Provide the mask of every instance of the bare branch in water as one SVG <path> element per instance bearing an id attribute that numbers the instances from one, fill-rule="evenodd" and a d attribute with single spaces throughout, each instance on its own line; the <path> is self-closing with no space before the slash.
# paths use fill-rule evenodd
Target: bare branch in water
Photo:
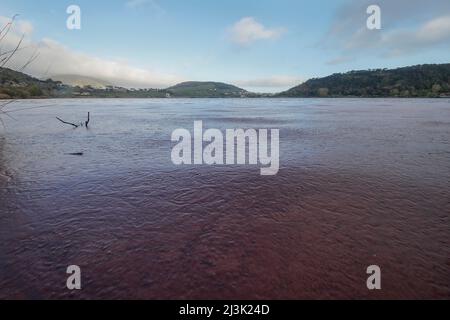
<path id="1" fill-rule="evenodd" d="M 57 117 L 56 118 L 56 119 L 65 124 L 73 126 L 76 128 L 77 128 L 79 127 L 80 126 L 69 122 L 67 122 Z"/>
<path id="2" fill-rule="evenodd" d="M 90 121 L 90 112 L 88 112 L 88 117 L 86 123 L 85 121 L 85 126 L 87 129 Z"/>
<path id="3" fill-rule="evenodd" d="M 76 128 L 80 127 L 84 127 L 82 126 L 84 125 L 87 129 L 90 121 L 90 112 L 88 112 L 87 122 L 86 120 L 83 124 L 82 122 L 78 125 L 74 124 L 75 123 L 68 122 L 63 120 L 58 117 L 56 117 L 56 119 L 65 124 L 70 125 Z"/>

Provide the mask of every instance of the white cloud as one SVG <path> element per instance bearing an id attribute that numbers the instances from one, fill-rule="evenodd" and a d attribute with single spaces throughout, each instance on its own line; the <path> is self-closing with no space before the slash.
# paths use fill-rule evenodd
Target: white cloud
<path id="1" fill-rule="evenodd" d="M 413 37 L 418 41 L 423 42 L 439 42 L 445 40 L 450 39 L 450 14 L 445 16 L 439 17 L 430 21 L 423 25 Z"/>
<path id="2" fill-rule="evenodd" d="M 231 40 L 235 43 L 242 46 L 246 46 L 256 41 L 261 40 L 268 40 L 275 39 L 279 38 L 282 34 L 286 32 L 286 28 L 267 28 L 252 17 L 244 17 L 233 25 L 230 29 Z"/>
<path id="3" fill-rule="evenodd" d="M 450 15 L 439 17 L 428 21 L 417 28 L 413 30 L 394 30 L 382 36 L 381 37 L 379 42 L 380 46 L 384 47 L 387 56 L 395 56 L 407 54 L 437 45 L 450 45 Z"/>
<path id="4" fill-rule="evenodd" d="M 450 15 L 446 15 L 432 20 L 424 25 L 419 31 L 418 36 L 419 38 L 434 41 L 439 41 L 443 38 L 450 36 Z"/>
<path id="5" fill-rule="evenodd" d="M 119 86 L 144 88 L 145 87 L 162 88 L 183 81 L 184 79 L 175 75 L 140 68 L 131 66 L 125 61 L 111 60 L 101 58 L 78 52 L 73 51 L 69 48 L 53 40 L 44 38 L 39 42 L 30 41 L 27 36 L 21 45 L 22 50 L 18 51 L 5 67 L 7 67 L 18 70 L 25 64 L 38 47 L 39 56 L 35 61 L 28 66 L 24 72 L 28 73 L 39 78 L 60 74 L 71 74 L 97 78 Z M 8 36 L 3 39 L 2 44 L 2 53 L 10 50 L 16 46 L 20 39 L 24 30 L 32 31 L 32 26 L 29 22 L 23 21 L 17 21 Z M 8 19 L 0 16 L 0 26 Z"/>

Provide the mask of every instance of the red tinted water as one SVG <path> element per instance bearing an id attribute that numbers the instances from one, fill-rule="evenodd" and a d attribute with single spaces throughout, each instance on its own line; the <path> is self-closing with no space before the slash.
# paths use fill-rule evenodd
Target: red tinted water
<path id="1" fill-rule="evenodd" d="M 16 115 L 27 128 L 9 128 L 0 141 L 1 184 L 0 203 L 0 298 L 88 298 L 187 299 L 420 298 L 450 298 L 449 214 L 450 210 L 450 108 L 447 102 L 432 100 L 287 100 L 218 100 L 165 102 L 131 101 L 68 101 L 69 107 Z M 276 177 L 260 177 L 258 167 L 175 167 L 170 162 L 170 131 L 179 127 L 192 128 L 193 119 L 204 120 L 206 126 L 222 128 L 280 128 L 281 170 Z M 43 125 L 55 112 L 68 118 L 84 114 L 88 109 L 92 112 L 92 129 L 88 131 L 67 129 L 56 124 Z M 70 292 L 65 288 L 67 265 L 78 264 L 82 270 L 82 291 Z M 366 268 L 371 264 L 380 265 L 382 273 L 382 291 L 368 291 Z M 83 157 L 66 156 L 66 152 L 85 152 Z"/>

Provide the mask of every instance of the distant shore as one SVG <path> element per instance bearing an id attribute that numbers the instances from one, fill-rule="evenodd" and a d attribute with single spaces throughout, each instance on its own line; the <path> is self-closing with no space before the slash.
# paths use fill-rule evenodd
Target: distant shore
<path id="1" fill-rule="evenodd" d="M 257 93 L 248 91 L 231 84 L 208 81 L 187 81 L 164 89 L 144 88 L 127 88 L 111 85 L 101 85 L 94 83 L 82 86 L 64 83 L 50 79 L 40 80 L 26 74 L 5 68 L 0 68 L 0 99 L 43 98 L 182 98 L 450 98 L 450 64 L 425 64 L 395 69 L 385 69 L 350 71 L 346 73 L 338 73 L 322 78 L 313 78 L 286 91 L 275 93 Z M 87 78 L 78 75 L 80 81 Z"/>
<path id="2" fill-rule="evenodd" d="M 372 97 L 346 96 L 340 96 L 332 97 L 334 96 L 322 97 L 296 97 L 272 96 L 250 97 L 241 97 L 243 98 L 235 97 L 174 97 L 168 98 L 146 97 L 106 97 L 84 96 L 82 97 L 76 96 L 74 97 L 40 97 L 18 98 L 10 98 L 0 99 L 0 101 L 12 101 L 35 100 L 60 100 L 71 99 L 75 100 L 84 99 L 88 100 L 103 99 L 114 99 L 123 100 L 132 99 L 147 100 L 145 99 L 154 100 L 160 99 L 165 100 L 171 100 L 190 99 L 194 100 L 199 99 L 275 99 L 279 100 L 286 99 L 397 99 L 401 100 L 410 99 L 450 99 L 450 96 L 428 97 L 396 97 L 388 96 L 384 97 L 376 96 Z"/>

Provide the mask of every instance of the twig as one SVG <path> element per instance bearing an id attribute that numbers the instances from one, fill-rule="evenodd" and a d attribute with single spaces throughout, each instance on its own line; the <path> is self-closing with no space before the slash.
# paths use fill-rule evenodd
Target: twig
<path id="1" fill-rule="evenodd" d="M 7 55 L 13 52 L 15 50 L 11 50 L 3 52 L 0 53 L 0 57 L 6 55 Z M 30 46 L 26 46 L 22 47 L 16 50 L 16 54 L 19 50 L 20 51 L 30 48 Z"/>
<path id="2" fill-rule="evenodd" d="M 6 31 L 0 39 L 0 41 L 1 41 L 6 37 L 10 30 L 13 23 L 17 16 L 20 16 L 17 14 L 13 16 L 10 22 L 9 22 L 4 26 L 0 32 L 0 35 L 7 29 Z"/>
<path id="3" fill-rule="evenodd" d="M 88 117 L 86 122 L 85 123 L 85 127 L 88 128 L 88 125 L 90 121 L 90 112 L 88 112 Z"/>
<path id="4" fill-rule="evenodd" d="M 69 122 L 67 122 L 57 117 L 56 118 L 56 119 L 65 124 L 71 125 L 75 127 L 76 128 L 77 128 L 80 126 Z"/>
<path id="5" fill-rule="evenodd" d="M 38 52 L 38 48 L 36 48 L 36 49 L 32 55 L 28 60 L 19 70 L 21 72 L 23 72 L 27 66 L 33 62 L 39 57 L 40 53 Z"/>
<path id="6" fill-rule="evenodd" d="M 23 111 L 31 110 L 36 109 L 45 108 L 54 107 L 57 105 L 45 105 L 41 106 L 31 107 L 26 108 L 16 109 L 12 110 L 4 111 L 4 113 L 9 113 Z"/>
<path id="7" fill-rule="evenodd" d="M 2 62 L 1 66 L 0 67 L 4 67 L 9 61 L 15 53 L 16 53 L 20 46 L 25 36 L 25 34 L 23 34 L 19 42 L 16 47 L 11 54 L 6 60 L 7 61 Z"/>
<path id="8" fill-rule="evenodd" d="M 52 62 L 50 62 L 47 69 L 46 70 L 46 71 L 43 76 L 40 77 L 43 78 L 47 76 L 53 64 L 53 60 Z"/>
<path id="9" fill-rule="evenodd" d="M 9 33 L 14 22 L 14 21 L 18 15 L 17 13 L 16 15 L 14 15 L 10 22 L 5 25 L 0 32 L 0 37 L 1 35 L 0 42 L 0 50 L 1 52 L 2 45 L 1 43 L 3 40 Z M 6 32 L 5 30 L 6 28 Z"/>
<path id="10" fill-rule="evenodd" d="M 11 100 L 9 101 L 8 101 L 0 105 L 0 110 L 1 110 L 7 106 L 8 105 L 18 100 Z"/>

